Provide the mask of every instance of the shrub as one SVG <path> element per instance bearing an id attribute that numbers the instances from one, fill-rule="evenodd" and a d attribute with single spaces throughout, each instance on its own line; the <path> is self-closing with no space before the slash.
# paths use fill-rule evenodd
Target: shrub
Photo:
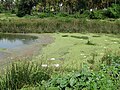
<path id="1" fill-rule="evenodd" d="M 1 3 L 0 6 L 0 13 L 4 11 L 4 7 Z"/>
<path id="2" fill-rule="evenodd" d="M 111 18 L 120 18 L 120 5 L 117 5 L 113 4 L 112 6 L 107 9 L 104 13 L 105 16 Z"/>
<path id="3" fill-rule="evenodd" d="M 59 13 L 55 16 L 64 17 L 66 17 L 70 15 L 67 13 Z"/>
<path id="4" fill-rule="evenodd" d="M 89 17 L 91 18 L 89 19 L 104 19 L 106 17 L 103 15 L 103 11 L 101 10 L 96 10 L 98 11 L 93 11 L 91 12 Z"/>
<path id="5" fill-rule="evenodd" d="M 106 54 L 107 56 L 107 57 L 103 59 L 111 59 L 111 64 L 107 65 L 109 64 L 103 63 L 105 64 L 100 64 L 99 69 L 100 70 L 95 71 L 91 71 L 87 65 L 83 65 L 85 66 L 79 71 L 73 72 L 68 74 L 64 76 L 60 76 L 53 78 L 47 82 L 48 83 L 44 85 L 47 87 L 57 87 L 61 89 L 62 90 L 108 90 L 106 89 L 113 90 L 119 90 L 120 88 L 120 56 L 118 55 L 111 55 Z"/>
<path id="6" fill-rule="evenodd" d="M 72 15 L 71 16 L 71 17 L 76 18 L 80 18 L 80 13 L 78 12 Z"/>
<path id="7" fill-rule="evenodd" d="M 22 17 L 26 15 L 25 11 L 23 10 L 19 10 L 16 15 L 19 17 Z"/>
<path id="8" fill-rule="evenodd" d="M 66 89 L 75 90 L 105 90 L 109 89 L 111 90 L 115 89 L 113 90 L 118 90 L 119 88 L 120 81 L 120 77 L 118 71 L 117 72 L 118 68 L 116 68 L 113 66 L 108 67 L 103 65 L 101 67 L 105 68 L 103 70 L 102 68 L 98 71 L 91 71 L 87 68 L 85 67 L 80 71 L 74 72 L 72 73 L 61 77 L 61 76 L 54 78 L 47 83 L 47 87 L 58 87 L 62 90 L 68 90 Z"/>
<path id="9" fill-rule="evenodd" d="M 82 15 L 81 13 L 81 18 L 89 18 L 90 14 L 90 11 L 89 10 L 85 10 L 83 13 Z"/>
<path id="10" fill-rule="evenodd" d="M 44 13 L 42 13 L 38 14 L 39 19 L 40 18 L 43 18 L 48 17 L 48 14 Z"/>
<path id="11" fill-rule="evenodd" d="M 39 13 L 37 16 L 40 18 L 53 17 L 54 16 L 53 13 Z"/>
<path id="12" fill-rule="evenodd" d="M 116 55 L 110 53 L 106 53 L 103 57 L 102 59 L 102 63 L 104 63 L 108 65 L 120 65 L 120 55 L 118 54 L 119 55 L 114 54 Z"/>

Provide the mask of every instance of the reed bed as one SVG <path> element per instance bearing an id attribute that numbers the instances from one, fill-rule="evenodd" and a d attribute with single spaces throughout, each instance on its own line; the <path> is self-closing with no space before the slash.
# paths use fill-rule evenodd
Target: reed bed
<path id="1" fill-rule="evenodd" d="M 18 19 L 12 19 L 4 20 L 0 20 L 0 32 L 7 33 L 54 33 L 58 32 L 67 33 L 79 33 L 83 32 L 98 33 L 108 33 L 119 34 L 120 32 L 120 22 L 119 20 L 113 21 L 103 20 L 105 21 L 97 20 L 91 20 L 81 19 L 65 18 L 54 18 L 56 17 L 52 18 L 38 19 L 22 19 L 24 18 Z"/>

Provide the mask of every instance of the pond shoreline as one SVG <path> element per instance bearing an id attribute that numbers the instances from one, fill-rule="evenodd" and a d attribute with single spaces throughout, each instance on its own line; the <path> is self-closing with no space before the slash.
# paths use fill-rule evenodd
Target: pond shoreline
<path id="1" fill-rule="evenodd" d="M 0 52 L 2 56 L 0 56 L 0 68 L 7 65 L 8 64 L 15 61 L 20 60 L 24 60 L 28 58 L 31 58 L 36 55 L 40 54 L 41 51 L 43 47 L 47 45 L 52 43 L 53 41 L 54 43 L 54 38 L 49 34 L 25 34 L 23 35 L 28 35 L 37 36 L 38 38 L 35 42 L 29 45 L 24 46 L 12 49 L 7 49 Z M 22 34 L 17 34 L 20 35 Z"/>

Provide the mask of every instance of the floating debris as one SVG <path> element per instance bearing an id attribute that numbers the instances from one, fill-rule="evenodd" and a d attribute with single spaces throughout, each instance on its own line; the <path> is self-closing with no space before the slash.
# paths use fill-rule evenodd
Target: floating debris
<path id="1" fill-rule="evenodd" d="M 79 55 L 83 55 L 85 54 L 81 54 Z"/>
<path id="2" fill-rule="evenodd" d="M 54 64 L 51 66 L 59 67 L 61 65 L 59 64 Z"/>
<path id="3" fill-rule="evenodd" d="M 119 42 L 114 42 L 112 43 L 117 44 Z"/>
<path id="4" fill-rule="evenodd" d="M 61 60 L 61 61 L 65 59 L 63 58 L 49 58 L 51 59 L 47 59 L 53 61 L 57 60 Z"/>
<path id="5" fill-rule="evenodd" d="M 40 66 L 44 67 L 48 67 L 48 65 L 47 64 L 43 64 Z"/>
<path id="6" fill-rule="evenodd" d="M 108 47 L 102 47 L 106 49 Z"/>
<path id="7" fill-rule="evenodd" d="M 51 58 L 48 60 L 57 60 L 55 58 Z"/>
<path id="8" fill-rule="evenodd" d="M 51 64 L 49 65 L 45 64 L 40 65 L 43 67 L 60 67 L 60 64 Z"/>

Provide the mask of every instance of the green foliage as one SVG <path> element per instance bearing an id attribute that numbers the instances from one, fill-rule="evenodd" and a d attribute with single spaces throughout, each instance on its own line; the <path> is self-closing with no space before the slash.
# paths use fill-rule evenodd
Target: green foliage
<path id="1" fill-rule="evenodd" d="M 100 63 L 99 70 L 96 71 L 90 70 L 88 65 L 84 64 L 81 70 L 77 71 L 69 72 L 66 74 L 66 73 L 61 76 L 61 75 L 54 76 L 55 73 L 53 73 L 53 77 L 50 79 L 51 72 L 49 71 L 52 71 L 47 68 L 43 68 L 39 65 L 31 63 L 20 62 L 12 64 L 11 68 L 6 71 L 5 75 L 0 77 L 0 90 L 15 90 L 19 89 L 24 90 L 85 90 L 83 89 L 88 90 L 119 90 L 120 88 L 120 56 L 118 55 L 110 55 L 106 54 L 103 58 L 105 59 L 111 59 L 111 64 L 108 65 L 107 63 L 101 64 Z M 106 58 L 105 57 L 106 55 Z"/>
<path id="2" fill-rule="evenodd" d="M 38 3 L 38 0 L 25 0 L 27 1 L 23 0 L 20 0 L 18 7 L 17 17 L 18 15 L 18 17 L 22 17 L 26 15 L 26 14 L 30 15 L 31 13 L 32 7 Z"/>
<path id="3" fill-rule="evenodd" d="M 108 65 L 116 65 L 120 64 L 120 55 L 118 54 L 112 54 L 109 52 L 105 54 L 102 59 L 102 63 L 104 63 Z"/>
<path id="4" fill-rule="evenodd" d="M 66 17 L 70 15 L 67 13 L 59 13 L 55 16 L 64 17 Z"/>
<path id="5" fill-rule="evenodd" d="M 103 15 L 103 11 L 101 10 L 95 10 L 97 11 L 93 11 L 91 12 L 89 17 L 91 18 L 89 19 L 104 19 L 106 17 Z"/>
<path id="6" fill-rule="evenodd" d="M 43 12 L 52 13 L 58 13 L 58 16 L 62 17 L 71 16 L 69 17 L 80 18 L 84 18 L 88 17 L 89 14 L 86 14 L 89 13 L 89 9 L 94 9 L 96 7 L 101 10 L 106 7 L 107 4 L 107 8 L 111 6 L 113 5 L 111 4 L 118 4 L 119 7 L 120 1 L 118 0 L 113 0 L 115 1 L 109 0 L 106 1 L 102 0 L 91 0 L 93 1 L 87 0 L 1 0 L 0 3 L 0 12 L 6 12 L 17 13 L 16 15 L 20 17 L 22 17 L 26 15 L 26 14 L 31 15 L 32 11 L 34 14 L 34 12 L 38 12 L 43 13 Z M 114 18 L 114 17 L 117 18 L 120 16 L 117 14 L 116 13 L 116 7 L 114 8 L 112 7 L 111 9 L 110 7 L 106 14 L 108 16 Z M 99 9 L 98 12 L 94 12 L 94 14 L 92 18 L 98 18 L 98 19 L 102 17 L 102 15 L 103 14 L 99 13 Z M 88 12 L 86 13 L 85 15 L 84 10 Z M 68 15 L 71 14 L 73 15 Z M 81 14 L 83 15 L 80 15 Z"/>
<path id="7" fill-rule="evenodd" d="M 120 18 L 120 5 L 116 5 L 114 4 L 110 7 L 104 12 L 106 17 L 113 18 Z"/>
<path id="8" fill-rule="evenodd" d="M 14 19 L 8 17 L 8 16 L 5 18 L 1 18 L 0 23 L 0 32 L 9 33 L 44 33 L 42 32 L 46 33 L 61 32 L 71 32 L 76 33 L 83 32 L 100 33 L 111 33 L 118 34 L 120 33 L 119 30 L 120 22 L 119 20 L 114 22 L 115 23 L 111 23 L 111 22 L 106 20 L 106 21 L 91 20 L 87 21 L 86 19 L 78 19 L 78 20 L 71 18 L 63 17 L 57 18 L 59 17 L 53 17 L 45 19 L 35 19 L 37 18 L 30 16 L 32 17 L 27 16 L 23 18 L 19 19 Z"/>
<path id="9" fill-rule="evenodd" d="M 39 13 L 37 16 L 40 18 L 53 17 L 54 17 L 54 14 L 52 13 Z"/>
<path id="10" fill-rule="evenodd" d="M 2 4 L 0 4 L 0 13 L 4 11 L 4 8 Z"/>
<path id="11" fill-rule="evenodd" d="M 62 77 L 58 77 L 54 78 L 47 83 L 48 85 L 48 87 L 58 87 L 62 89 L 63 90 L 69 89 L 74 90 L 85 90 L 83 89 L 87 90 L 85 89 L 90 90 L 105 90 L 109 89 L 111 90 L 115 89 L 113 90 L 118 90 L 119 88 L 120 80 L 119 71 L 118 73 L 118 68 L 113 67 L 115 66 L 109 66 L 111 67 L 103 66 L 104 65 L 100 66 L 104 68 L 102 68 L 98 71 L 91 71 L 85 67 L 81 70 L 83 71 L 77 72 L 76 72 L 66 75 Z"/>
<path id="12" fill-rule="evenodd" d="M 11 68 L 9 70 L 8 68 L 4 76 L 0 78 L 0 90 L 8 90 L 6 89 L 12 90 L 21 89 L 23 86 L 28 85 L 37 85 L 38 83 L 41 84 L 42 80 L 48 80 L 50 77 L 49 73 L 47 69 L 48 68 L 43 68 L 40 66 L 36 65 L 32 63 L 24 62 L 19 63 L 21 62 L 12 64 Z"/>
<path id="13" fill-rule="evenodd" d="M 84 18 L 89 18 L 90 14 L 90 11 L 89 10 L 85 10 L 82 14 L 81 17 Z"/>

